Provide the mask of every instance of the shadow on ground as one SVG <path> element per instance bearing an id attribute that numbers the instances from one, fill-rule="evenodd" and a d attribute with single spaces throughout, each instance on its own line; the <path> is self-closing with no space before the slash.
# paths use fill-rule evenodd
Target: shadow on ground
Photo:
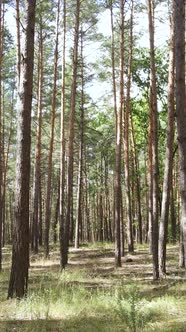
<path id="1" fill-rule="evenodd" d="M 128 332 L 130 331 L 125 324 L 117 321 L 117 323 L 115 319 L 111 320 L 106 317 L 103 320 L 103 317 L 78 317 L 76 318 L 72 318 L 68 320 L 44 320 L 22 321 L 0 321 L 0 331 L 3 332 Z M 157 324 L 157 326 L 153 326 L 153 331 L 160 332 L 186 332 L 186 327 L 185 322 L 173 321 L 167 325 L 166 323 L 163 325 Z M 151 332 L 151 327 L 150 325 L 143 329 L 143 332 Z M 141 331 L 140 329 L 136 331 Z"/>
<path id="2" fill-rule="evenodd" d="M 124 331 L 123 329 L 119 329 L 117 324 L 117 331 L 114 328 L 114 321 L 110 321 L 106 316 L 105 319 L 97 317 L 78 317 L 76 318 L 72 318 L 69 320 L 46 320 L 24 321 L 4 321 L 0 322 L 0 331 L 3 332 L 114 332 Z M 126 327 L 125 330 L 126 332 Z"/>

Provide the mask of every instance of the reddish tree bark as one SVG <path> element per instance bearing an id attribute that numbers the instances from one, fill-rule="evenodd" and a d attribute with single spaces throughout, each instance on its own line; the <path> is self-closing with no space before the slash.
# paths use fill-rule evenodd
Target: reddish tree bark
<path id="1" fill-rule="evenodd" d="M 14 294 L 19 298 L 23 297 L 27 292 L 28 282 L 29 254 L 29 191 L 30 169 L 30 157 L 31 135 L 31 109 L 32 99 L 33 77 L 34 53 L 34 40 L 35 14 L 36 0 L 27 0 L 25 3 L 25 44 L 21 67 L 21 72 L 20 89 L 18 95 L 18 112 L 17 135 L 17 150 L 16 173 L 16 188 L 15 211 L 15 217 L 12 254 L 12 263 L 11 270 L 8 293 L 8 298 L 12 298 Z"/>

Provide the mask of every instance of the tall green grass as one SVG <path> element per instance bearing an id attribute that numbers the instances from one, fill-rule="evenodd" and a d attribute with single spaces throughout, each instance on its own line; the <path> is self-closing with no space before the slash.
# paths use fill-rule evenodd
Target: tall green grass
<path id="1" fill-rule="evenodd" d="M 47 330 L 53 320 L 60 321 L 60 325 L 56 331 L 94 331 L 104 331 L 104 326 L 111 331 L 139 332 L 160 331 L 171 331 L 171 324 L 169 329 L 162 330 L 165 321 L 172 323 L 184 317 L 186 310 L 186 305 L 185 300 L 180 297 L 168 296 L 157 297 L 150 300 L 145 298 L 135 284 L 123 285 L 119 287 L 110 289 L 91 289 L 84 286 L 83 281 L 89 278 L 85 271 L 81 271 L 70 272 L 66 271 L 59 274 L 50 287 L 45 287 L 46 276 L 41 280 L 36 289 L 31 291 L 26 298 L 19 301 L 13 300 L 7 301 L 5 306 L 1 305 L 1 312 L 5 320 L 27 321 L 32 321 L 33 324 L 28 324 L 26 331 L 30 332 L 43 331 L 33 322 L 43 321 L 42 326 Z M 84 323 L 90 327 L 86 330 L 86 326 L 82 327 Z M 52 279 L 52 274 L 49 274 L 47 278 Z"/>
<path id="2" fill-rule="evenodd" d="M 0 274 L 0 332 L 94 332 L 179 332 L 186 332 L 186 286 L 184 283 L 176 284 L 162 292 L 158 291 L 158 287 L 168 283 L 168 280 L 164 280 L 161 284 L 157 284 L 155 288 L 150 281 L 142 280 L 135 275 L 132 283 L 131 273 L 129 277 L 124 274 L 124 270 L 121 269 L 110 274 L 106 272 L 102 275 L 97 268 L 96 261 L 96 253 L 105 255 L 107 251 L 107 244 L 103 244 L 98 253 L 96 245 L 95 260 L 95 274 L 91 269 L 85 266 L 81 270 L 78 264 L 69 267 L 62 273 L 52 268 L 52 259 L 49 260 L 50 265 L 48 269 L 48 262 L 41 257 L 39 261 L 33 262 L 39 265 L 39 270 L 32 268 L 30 275 L 29 292 L 26 298 L 19 301 L 15 300 L 6 300 L 7 287 L 8 281 L 8 273 L 4 272 Z M 94 246 L 87 248 L 93 250 Z"/>

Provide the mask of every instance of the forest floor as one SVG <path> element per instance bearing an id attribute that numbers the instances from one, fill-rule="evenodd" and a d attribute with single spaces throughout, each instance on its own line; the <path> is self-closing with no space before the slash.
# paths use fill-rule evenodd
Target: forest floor
<path id="1" fill-rule="evenodd" d="M 162 332 L 186 332 L 186 278 L 184 270 L 178 268 L 178 246 L 168 246 L 167 275 L 166 279 L 156 282 L 152 281 L 152 266 L 151 257 L 148 252 L 148 247 L 138 246 L 133 255 L 127 254 L 122 260 L 122 268 L 114 269 L 114 250 L 112 245 L 107 243 L 88 246 L 83 246 L 77 250 L 70 248 L 69 263 L 65 271 L 61 273 L 59 266 L 59 251 L 57 247 L 52 248 L 49 260 L 44 259 L 43 253 L 31 256 L 31 264 L 29 280 L 29 292 L 27 298 L 20 301 L 16 300 L 6 300 L 10 265 L 10 247 L 3 249 L 3 257 L 4 261 L 3 270 L 0 276 L 0 332 L 103 332 L 142 332 L 149 332 L 153 331 Z"/>

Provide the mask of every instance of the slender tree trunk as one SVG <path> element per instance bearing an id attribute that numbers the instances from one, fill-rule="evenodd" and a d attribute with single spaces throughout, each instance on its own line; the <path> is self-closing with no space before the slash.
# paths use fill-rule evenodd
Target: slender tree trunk
<path id="1" fill-rule="evenodd" d="M 50 141 L 49 154 L 48 164 L 47 185 L 46 197 L 45 216 L 45 230 L 44 237 L 45 257 L 47 258 L 49 254 L 49 233 L 50 229 L 51 207 L 51 193 L 52 171 L 53 150 L 54 144 L 54 127 L 55 121 L 56 105 L 57 83 L 57 76 L 58 58 L 58 54 L 59 32 L 59 28 L 60 6 L 60 0 L 58 0 L 58 4 L 56 20 L 56 37 L 55 44 L 54 65 L 54 74 L 53 87 L 52 102 L 51 123 Z"/>
<path id="2" fill-rule="evenodd" d="M 175 12 L 175 47 L 176 81 L 176 100 L 177 130 L 178 138 L 177 136 L 178 143 L 179 155 L 180 177 L 180 187 L 181 209 L 181 220 L 180 220 L 182 243 L 183 253 L 182 266 L 186 268 L 186 105 L 185 82 L 185 0 L 174 0 Z"/>
<path id="3" fill-rule="evenodd" d="M 70 104 L 70 108 L 69 129 L 68 152 L 67 157 L 68 161 L 67 166 L 67 207 L 65 227 L 64 235 L 64 246 L 62 254 L 62 268 L 64 269 L 68 262 L 68 257 L 69 237 L 69 233 L 71 213 L 72 202 L 73 190 L 73 158 L 74 148 L 73 150 L 74 142 L 74 126 L 75 114 L 76 94 L 77 78 L 78 56 L 78 52 L 79 30 L 80 8 L 80 0 L 76 0 L 76 19 L 75 23 L 74 42 L 73 58 L 72 71 L 71 97 Z"/>
<path id="4" fill-rule="evenodd" d="M 112 243 L 113 239 L 113 232 L 114 234 L 113 229 L 112 225 L 113 227 L 112 218 L 112 211 L 111 204 L 112 206 L 111 197 L 109 197 L 109 201 L 108 204 L 109 202 L 108 210 L 109 214 L 108 218 L 108 222 L 109 236 L 109 241 L 111 241 Z"/>
<path id="5" fill-rule="evenodd" d="M 90 196 L 89 192 L 88 175 L 88 166 L 86 162 L 86 152 L 85 155 L 85 210 L 86 226 L 87 240 L 89 243 L 91 238 L 90 233 L 91 229 L 90 228 Z"/>
<path id="6" fill-rule="evenodd" d="M 120 213 L 121 211 L 120 219 L 121 217 L 120 224 L 120 228 L 121 244 L 121 257 L 124 257 L 125 253 L 125 240 L 124 225 L 124 220 L 123 205 L 123 196 L 121 191 L 121 209 Z"/>
<path id="7" fill-rule="evenodd" d="M 36 253 L 38 252 L 38 248 L 39 234 L 38 230 L 39 212 L 39 197 L 41 190 L 41 137 L 42 115 L 42 109 L 43 87 L 43 47 L 42 24 L 42 18 L 40 18 L 40 22 L 39 43 L 39 48 L 38 57 L 39 55 L 38 64 L 38 100 L 37 123 L 36 145 L 35 158 L 35 172 L 34 176 L 33 195 L 33 209 L 32 232 L 32 249 Z"/>
<path id="8" fill-rule="evenodd" d="M 116 78 L 115 57 L 115 42 L 114 25 L 113 4 L 113 0 L 111 0 L 110 3 L 110 10 L 111 30 L 111 50 L 112 70 L 112 81 L 113 97 L 114 107 L 115 123 L 115 127 L 116 147 L 117 145 L 117 131 L 119 126 L 117 122 L 118 120 L 118 113 L 120 112 L 117 108 L 117 103 L 116 82 Z M 118 254 L 119 256 L 121 255 L 120 251 L 118 251 L 119 246 L 120 246 L 119 242 L 122 240 L 118 238 L 118 240 L 115 239 L 115 264 L 119 266 L 121 265 L 121 261 L 120 263 L 121 258 L 117 258 Z M 118 224 L 118 217 L 115 216 L 115 213 L 117 208 L 115 200 L 116 198 L 116 192 L 114 188 L 114 210 L 113 208 L 114 213 L 114 226 L 117 221 Z M 119 225 L 115 229 L 115 225 L 114 228 L 115 236 L 116 238 L 116 233 L 118 233 L 118 237 L 120 237 L 119 232 L 120 234 L 121 228 L 120 231 L 118 229 Z M 110 237 L 112 238 L 111 220 L 110 222 L 110 227 L 109 225 L 110 233 Z M 124 35 L 120 37 L 120 38 L 124 39 Z M 122 101 L 122 107 L 121 105 L 119 106 L 123 108 L 123 103 Z M 123 23 L 123 30 L 124 28 L 124 21 Z M 120 55 L 122 51 L 123 50 L 120 50 Z M 121 44 L 123 42 L 120 42 L 120 46 Z M 119 208 L 119 204 L 118 202 L 118 206 Z M 120 203 L 120 207 L 121 209 L 121 205 Z M 116 241 L 118 241 L 118 244 L 117 243 Z M 121 75 L 121 70 L 120 73 Z M 121 83 L 121 78 L 120 81 Z"/>
<path id="9" fill-rule="evenodd" d="M 61 100 L 61 136 L 60 157 L 60 201 L 59 212 L 60 234 L 59 233 L 60 240 L 60 266 L 62 269 L 63 265 L 63 254 L 65 250 L 64 228 L 65 222 L 65 132 L 64 121 L 65 113 L 66 97 L 66 93 L 65 89 L 66 83 L 65 77 L 66 71 L 66 0 L 64 0 L 63 3 L 63 40 L 62 61 L 62 79 Z"/>
<path id="10" fill-rule="evenodd" d="M 3 22 L 2 15 L 3 11 L 2 0 L 0 0 L 0 272 L 2 268 L 2 233 L 3 229 L 2 220 L 2 192 L 1 188 L 2 184 L 2 154 L 3 150 L 2 137 L 2 69 L 3 51 L 3 37 L 2 39 L 3 31 Z"/>
<path id="11" fill-rule="evenodd" d="M 174 193 L 173 184 L 171 190 L 170 207 L 170 211 L 171 227 L 171 239 L 172 243 L 176 243 L 177 232 L 176 225 L 176 221 L 175 206 L 174 197 Z"/>
<path id="12" fill-rule="evenodd" d="M 104 211 L 103 203 L 104 205 L 103 192 L 103 157 L 101 152 L 100 159 L 100 188 L 99 197 L 99 204 L 98 202 L 99 210 L 99 239 L 102 243 L 104 239 L 104 230 L 103 232 L 104 226 L 104 214 L 103 209 Z"/>
<path id="13" fill-rule="evenodd" d="M 8 293 L 8 298 L 12 298 L 14 294 L 19 298 L 23 297 L 27 292 L 28 282 L 29 254 L 29 190 L 30 168 L 30 157 L 31 135 L 31 115 L 32 93 L 33 84 L 34 46 L 35 9 L 36 5 L 36 0 L 30 0 L 25 2 L 26 7 L 25 10 L 25 43 L 24 54 L 22 58 L 21 69 L 20 91 L 18 94 L 18 109 L 17 150 L 16 173 L 16 189 L 15 212 L 15 219 L 13 241 L 12 262 Z"/>
<path id="14" fill-rule="evenodd" d="M 146 191 L 145 200 L 145 204 L 148 208 L 146 211 L 146 223 L 144 229 L 144 233 L 145 243 L 148 243 L 149 237 L 149 216 L 150 214 L 148 210 L 149 208 L 149 193 L 147 189 Z M 146 155 L 144 152 L 144 157 L 145 173 L 144 175 L 145 179 L 145 188 L 148 188 L 148 181 L 149 169 L 148 171 L 148 175 L 147 172 L 147 164 Z"/>
<path id="15" fill-rule="evenodd" d="M 123 78 L 124 72 L 124 0 L 120 0 L 120 85 L 119 108 L 117 112 L 116 123 L 116 163 L 115 186 L 115 266 L 120 268 L 121 264 L 121 237 L 120 233 L 121 215 L 121 196 L 122 192 L 121 187 L 121 154 L 122 132 L 122 120 L 124 97 L 124 76 Z"/>
<path id="16" fill-rule="evenodd" d="M 72 193 L 71 204 L 70 219 L 69 237 L 69 242 L 70 240 L 72 244 L 73 243 L 74 237 L 74 206 L 73 195 Z M 82 223 L 80 226 L 80 236 L 82 240 L 82 231 L 81 233 L 82 227 Z"/>
<path id="17" fill-rule="evenodd" d="M 20 33 L 20 1 L 18 0 L 16 0 L 16 32 L 17 50 L 17 86 L 18 92 L 20 87 L 20 83 L 21 65 L 21 43 L 20 38 L 21 40 Z"/>
<path id="18" fill-rule="evenodd" d="M 5 226 L 6 212 L 5 214 L 6 206 L 6 182 L 7 178 L 8 164 L 10 148 L 11 141 L 13 128 L 12 129 L 13 124 L 13 120 L 14 102 L 14 88 L 12 92 L 11 102 L 10 121 L 10 125 L 9 129 L 8 140 L 6 150 L 6 154 L 4 154 L 3 170 L 2 193 L 2 216 L 3 234 L 3 246 L 5 242 L 5 232 L 6 224 Z"/>
<path id="19" fill-rule="evenodd" d="M 170 46 L 169 69 L 168 97 L 168 109 L 167 132 L 167 137 L 165 157 L 165 166 L 164 173 L 163 190 L 162 199 L 161 214 L 159 232 L 159 265 L 160 275 L 163 276 L 166 272 L 166 250 L 167 234 L 169 211 L 170 197 L 172 182 L 173 155 L 174 131 L 174 66 L 175 61 L 174 56 L 174 32 L 173 17 L 172 13 L 171 24 L 171 31 Z"/>
<path id="20" fill-rule="evenodd" d="M 0 90 L 0 140 L 0 170 L 1 196 L 0 209 L 1 213 L 0 230 L 1 233 L 0 238 L 1 236 L 0 243 L 0 257 L 1 255 L 0 262 L 0 271 L 1 269 L 1 264 L 2 258 L 1 251 L 1 247 L 4 246 L 5 236 L 5 195 L 4 197 L 5 189 L 5 182 L 4 182 L 6 174 L 5 173 L 5 137 L 4 133 L 5 123 L 5 102 L 4 83 L 2 80 L 2 73 L 3 61 L 4 47 L 5 25 L 5 4 L 0 2 L 1 10 L 0 8 L 1 13 L 0 24 L 0 34 L 1 38 L 0 43 L 0 84 L 1 85 Z"/>
<path id="21" fill-rule="evenodd" d="M 153 279 L 158 279 L 159 277 L 158 251 L 158 196 L 159 198 L 158 191 L 158 120 L 157 102 L 156 81 L 155 56 L 154 39 L 154 0 L 148 0 L 148 5 L 149 27 L 150 49 L 150 105 L 152 112 L 152 180 L 153 184 L 152 197 L 153 204 L 152 215 L 152 244 L 153 266 Z"/>
<path id="22" fill-rule="evenodd" d="M 81 41 L 80 39 L 81 45 L 80 44 L 81 52 L 81 91 L 80 112 L 80 133 L 79 154 L 79 159 L 78 180 L 77 201 L 76 219 L 75 240 L 75 248 L 79 248 L 79 227 L 82 223 L 82 194 L 83 174 L 83 159 L 84 139 L 84 69 L 83 40 L 83 30 L 81 30 Z"/>
<path id="23" fill-rule="evenodd" d="M 116 82 L 115 65 L 115 40 L 114 29 L 113 12 L 113 0 L 111 0 L 110 3 L 110 10 L 111 28 L 111 51 L 112 69 L 112 81 L 113 97 L 114 105 L 115 123 L 115 129 L 117 132 L 117 105 L 116 88 Z"/>
<path id="24" fill-rule="evenodd" d="M 132 115 L 131 113 L 131 133 L 133 149 L 134 159 L 134 167 L 136 187 L 136 197 L 137 203 L 136 201 L 137 207 L 137 214 L 138 224 L 139 238 L 139 242 L 141 245 L 143 241 L 142 222 L 141 205 L 140 184 L 139 169 L 139 165 L 137 153 L 135 136 L 134 131 L 134 129 Z"/>
<path id="25" fill-rule="evenodd" d="M 115 62 L 115 41 L 114 26 L 113 7 L 113 0 L 111 0 L 110 3 L 110 10 L 111 30 L 111 51 L 112 71 L 112 79 L 113 99 L 114 105 L 115 125 L 115 136 L 117 142 L 117 137 L 118 123 L 117 125 L 118 117 L 117 103 L 116 86 L 116 81 Z M 114 223 L 118 222 L 118 218 L 115 217 L 116 207 L 116 201 L 115 203 L 116 196 L 116 192 L 114 188 L 114 203 L 113 205 Z M 118 238 L 118 245 L 115 240 L 115 247 L 116 257 L 119 253 L 120 256 L 120 252 L 117 253 L 119 247 L 119 243 L 120 241 Z M 119 264 L 120 264 L 120 258 L 115 257 L 116 261 L 117 259 Z M 112 236 L 111 225 L 110 226 L 110 234 L 112 238 Z M 116 232 L 118 232 L 118 236 L 119 236 L 119 232 L 116 228 Z M 116 141 L 116 145 L 117 147 L 117 143 Z"/>
<path id="26" fill-rule="evenodd" d="M 2 86 L 1 91 L 2 96 L 1 97 L 1 129 L 0 127 L 1 135 L 1 178 L 0 183 L 2 183 L 1 194 L 1 211 L 2 217 L 1 215 L 2 231 L 2 244 L 0 245 L 4 246 L 5 240 L 5 198 L 4 194 L 5 186 L 4 188 L 5 182 L 4 183 L 5 175 L 5 94 L 4 87 L 5 85 L 1 78 L 0 83 L 1 81 Z M 5 27 L 5 3 L 3 3 L 1 13 L 2 11 L 1 24 L 1 52 L 0 50 L 1 56 L 1 65 L 3 68 L 3 63 L 2 65 L 3 60 L 4 48 Z"/>
<path id="27" fill-rule="evenodd" d="M 39 232 L 38 237 L 39 245 L 42 246 L 43 244 L 43 205 L 42 192 L 41 187 L 42 189 L 41 181 L 40 183 L 40 187 L 38 201 L 38 219 L 39 217 L 38 224 L 38 234 Z"/>
<path id="28" fill-rule="evenodd" d="M 128 67 L 127 82 L 126 103 L 125 111 L 124 128 L 124 141 L 125 163 L 125 173 L 126 195 L 126 199 L 127 219 L 128 225 L 127 230 L 128 248 L 129 252 L 134 252 L 133 237 L 132 215 L 131 204 L 130 183 L 130 174 L 129 170 L 130 166 L 129 153 L 129 126 L 130 104 L 130 99 L 131 81 L 132 67 L 133 45 L 133 15 L 134 5 L 132 0 L 131 7 L 130 28 L 130 37 L 129 54 Z"/>
<path id="29" fill-rule="evenodd" d="M 152 128 L 153 116 L 151 104 L 150 99 L 149 101 L 149 106 L 150 110 L 149 119 L 149 125 L 148 144 L 148 223 L 147 225 L 148 233 L 149 251 L 151 255 L 152 253 L 152 232 L 153 206 L 153 180 L 152 173 L 153 175 L 152 168 Z"/>
<path id="30" fill-rule="evenodd" d="M 14 198 L 14 193 L 11 193 L 9 198 L 9 202 L 10 218 L 10 231 L 11 237 L 10 235 L 11 244 L 13 240 L 13 230 L 14 214 L 13 206 Z"/>
<path id="31" fill-rule="evenodd" d="M 53 238 L 54 244 L 56 244 L 58 239 L 58 235 L 57 237 L 58 233 L 57 230 L 58 226 L 59 214 L 60 196 L 60 184 L 58 184 L 57 197 L 55 209 L 54 219 L 53 228 Z"/>
<path id="32" fill-rule="evenodd" d="M 136 221 L 137 219 L 137 206 L 136 201 L 137 203 L 136 190 L 135 174 L 134 163 L 134 152 L 132 144 L 132 141 L 131 144 L 131 150 L 130 165 L 131 187 L 131 208 L 132 220 Z M 138 242 L 139 242 L 139 229 L 136 223 L 137 222 L 133 222 L 133 239 L 137 240 L 135 241 Z M 132 133 L 132 129 L 131 127 L 131 131 Z"/>
<path id="33" fill-rule="evenodd" d="M 108 225 L 109 213 L 109 195 L 108 178 L 108 156 L 106 155 L 104 159 L 104 182 L 105 200 L 105 205 L 104 222 L 105 227 L 104 225 L 105 240 L 108 241 L 109 241 L 109 229 Z"/>

